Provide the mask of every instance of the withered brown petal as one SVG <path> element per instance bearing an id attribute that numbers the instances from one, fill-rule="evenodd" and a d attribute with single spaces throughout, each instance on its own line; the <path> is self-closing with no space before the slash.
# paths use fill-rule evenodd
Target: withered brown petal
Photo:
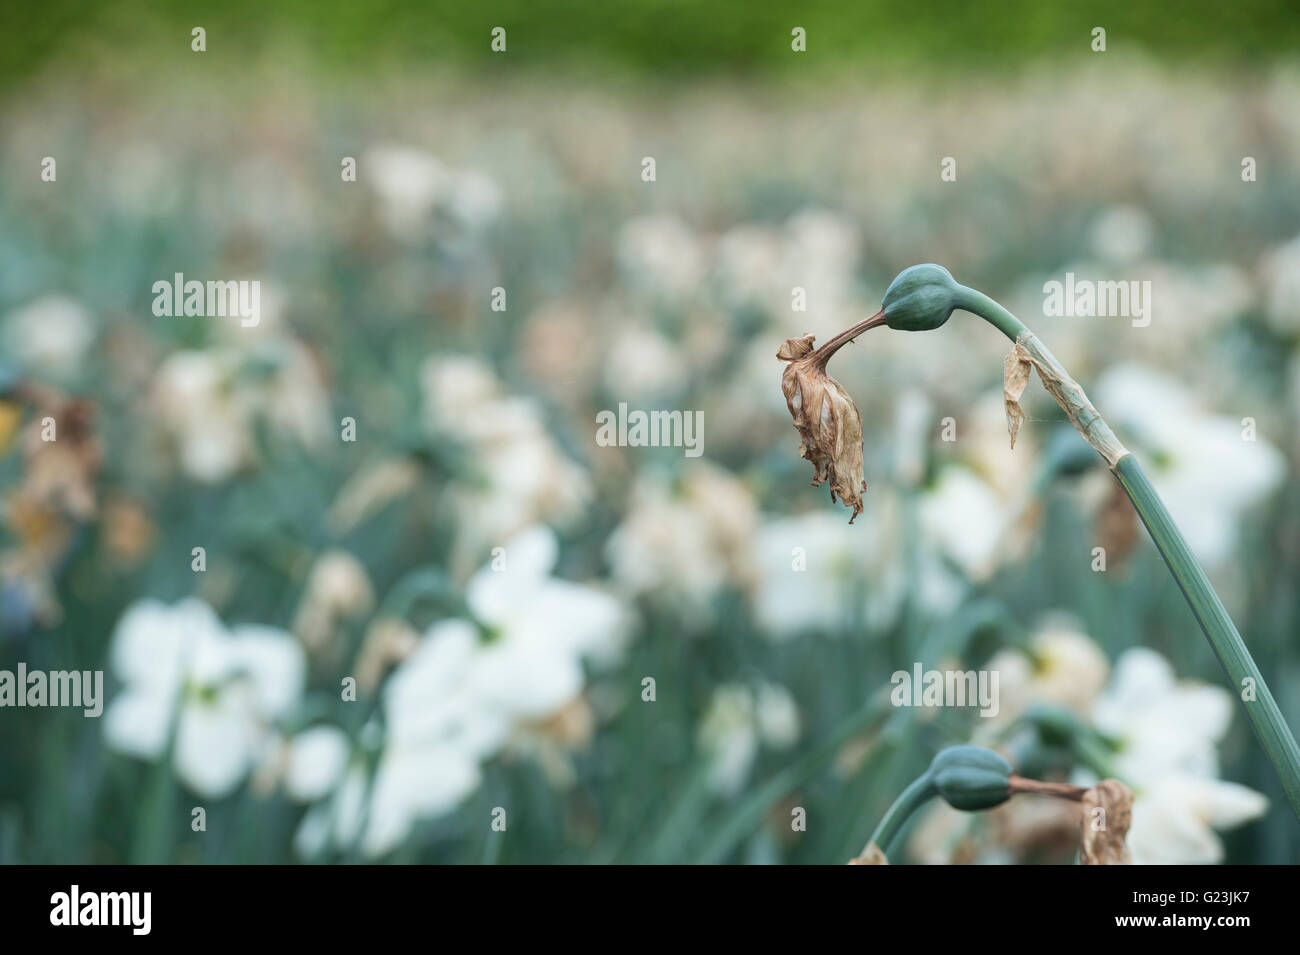
<path id="1" fill-rule="evenodd" d="M 811 334 L 806 334 L 798 338 L 788 339 L 778 351 L 777 356 L 780 360 L 790 361 L 804 357 L 814 350 L 814 343 L 815 336 Z"/>
<path id="2" fill-rule="evenodd" d="M 850 860 L 848 864 L 853 865 L 890 865 L 883 851 L 874 843 L 868 843 L 859 856 Z"/>
<path id="3" fill-rule="evenodd" d="M 1025 418 L 1025 414 L 1020 405 L 1020 400 L 1028 384 L 1032 366 L 1030 362 L 1023 357 L 1023 349 L 1018 342 L 1011 352 L 1004 358 L 1004 401 L 1011 448 L 1014 449 L 1016 438 Z"/>
<path id="4" fill-rule="evenodd" d="M 1107 778 L 1085 792 L 1082 798 L 1082 836 L 1080 850 L 1081 860 L 1084 865 L 1132 865 L 1131 854 L 1125 842 L 1132 819 L 1133 794 L 1121 781 Z"/>

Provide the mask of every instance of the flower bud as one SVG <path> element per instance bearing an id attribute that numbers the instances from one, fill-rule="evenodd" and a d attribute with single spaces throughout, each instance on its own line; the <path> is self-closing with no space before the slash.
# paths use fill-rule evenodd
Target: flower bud
<path id="1" fill-rule="evenodd" d="M 936 264 L 921 264 L 906 269 L 895 278 L 886 291 L 883 301 L 883 310 L 887 325 L 894 329 L 914 331 L 935 329 L 944 324 L 956 307 L 956 297 L 960 286 L 946 269 Z"/>
<path id="2" fill-rule="evenodd" d="M 940 751 L 933 759 L 928 773 L 939 795 L 953 808 L 965 811 L 974 811 L 992 808 L 1009 799 L 1012 765 L 995 751 L 969 745 L 956 745 Z"/>

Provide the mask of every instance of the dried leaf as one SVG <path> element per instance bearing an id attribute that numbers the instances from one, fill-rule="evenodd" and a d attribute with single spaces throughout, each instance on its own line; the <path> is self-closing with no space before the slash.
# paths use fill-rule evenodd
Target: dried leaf
<path id="1" fill-rule="evenodd" d="M 883 851 L 874 843 L 869 843 L 863 850 L 859 856 L 849 861 L 848 865 L 888 865 L 889 863 Z"/>
<path id="2" fill-rule="evenodd" d="M 1082 388 L 1038 339 L 1026 330 L 1017 339 L 1012 351 L 1004 361 L 1004 395 L 1012 444 L 1024 418 L 1019 402 L 1029 378 L 1029 364 L 1037 370 L 1042 384 L 1067 414 L 1078 431 L 1112 468 L 1129 453 L 1093 406 Z"/>
<path id="3" fill-rule="evenodd" d="M 1115 779 L 1106 779 L 1085 792 L 1082 799 L 1082 836 L 1080 850 L 1082 864 L 1088 865 L 1132 865 L 1132 858 L 1125 841 L 1131 822 L 1133 795 L 1126 785 Z"/>
<path id="4" fill-rule="evenodd" d="M 1018 403 L 1028 384 L 1032 365 L 1026 357 L 1021 345 L 1018 341 L 1004 360 L 1004 399 L 1011 447 L 1014 449 L 1016 438 L 1026 416 Z"/>

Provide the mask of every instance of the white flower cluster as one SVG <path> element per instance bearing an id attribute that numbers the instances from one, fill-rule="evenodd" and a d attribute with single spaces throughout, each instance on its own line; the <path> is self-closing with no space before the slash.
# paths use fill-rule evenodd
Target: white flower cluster
<path id="1" fill-rule="evenodd" d="M 1126 840 L 1135 864 L 1217 864 L 1224 860 L 1224 847 L 1216 832 L 1231 829 L 1264 815 L 1269 805 L 1266 797 L 1250 788 L 1220 779 L 1217 752 L 1230 724 L 1234 703 L 1231 693 L 1222 687 L 1176 678 L 1171 664 L 1155 651 L 1140 646 L 1122 652 L 1112 668 L 1092 638 L 1062 620 L 1046 623 L 1033 637 L 1027 653 L 1004 649 L 986 665 L 1000 674 L 1000 714 L 981 742 L 993 743 L 1010 723 L 1036 703 L 1048 703 L 1068 709 L 1105 734 L 1113 747 L 1110 771 L 1133 789 L 1132 823 Z M 940 805 L 931 809 L 911 842 L 912 852 L 926 862 L 948 861 L 954 846 L 969 832 L 975 817 Z M 1024 827 L 1004 824 L 1003 835 L 1033 828 L 1029 821 L 1068 805 L 1021 796 L 999 811 L 1009 819 L 1025 820 Z M 1009 846 L 981 846 L 978 859 L 1005 861 Z M 1076 769 L 1072 782 L 1090 787 L 1099 780 L 1090 770 Z M 1069 815 L 1067 825 L 1077 828 L 1077 818 Z"/>
<path id="2" fill-rule="evenodd" d="M 590 498 L 590 480 L 585 471 L 563 454 L 549 434 L 537 404 L 530 399 L 507 395 L 493 372 L 475 358 L 458 355 L 438 355 L 425 362 L 422 375 L 423 423 L 428 434 L 466 445 L 466 459 L 476 472 L 476 479 L 458 483 L 446 492 L 458 518 L 457 560 L 476 553 L 538 521 L 560 525 L 575 515 Z"/>
<path id="3" fill-rule="evenodd" d="M 384 855 L 406 839 L 417 820 L 448 813 L 479 786 L 481 764 L 500 752 L 519 729 L 546 722 L 583 694 L 586 664 L 607 665 L 620 656 L 628 625 L 620 602 L 600 590 L 552 577 L 559 551 L 552 531 L 537 525 L 508 541 L 498 560 L 475 573 L 464 590 L 471 619 L 446 619 L 434 624 L 383 687 L 382 720 L 367 727 L 356 747 L 338 727 L 316 725 L 290 738 L 284 748 L 284 786 L 290 797 L 313 803 L 296 838 L 299 851 L 310 857 L 330 846 L 359 847 L 370 856 Z M 286 721 L 300 703 L 304 687 L 305 656 L 294 638 L 279 629 L 246 626 L 227 631 L 207 604 L 191 598 L 171 607 L 145 600 L 130 607 L 114 635 L 113 666 L 125 687 L 110 707 L 105 725 L 109 744 L 120 751 L 153 760 L 164 757 L 175 725 L 174 762 L 182 782 L 201 795 L 218 797 L 230 794 L 257 764 L 273 761 Z M 372 749 L 377 756 L 371 779 L 365 754 Z"/>
<path id="4" fill-rule="evenodd" d="M 118 624 L 111 647 L 111 668 L 124 685 L 106 711 L 104 728 L 108 744 L 121 752 L 155 761 L 169 752 L 179 778 L 191 789 L 202 796 L 219 797 L 230 794 L 260 760 L 274 740 L 277 725 L 296 707 L 304 688 L 306 661 L 299 644 L 284 630 L 248 624 L 227 629 L 210 606 L 194 597 L 169 606 L 151 598 L 133 603 Z"/>

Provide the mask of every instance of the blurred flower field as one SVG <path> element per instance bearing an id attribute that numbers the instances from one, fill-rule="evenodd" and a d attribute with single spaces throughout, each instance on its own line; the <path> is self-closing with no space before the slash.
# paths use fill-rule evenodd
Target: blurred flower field
<path id="1" fill-rule="evenodd" d="M 878 331 L 841 350 L 834 372 L 863 412 L 867 490 L 856 522 L 810 480 L 781 390 L 780 343 L 809 331 L 823 341 L 874 312 L 892 275 L 915 262 L 937 261 L 1021 314 L 1079 379 L 1147 469 L 1229 608 L 1292 726 L 1300 726 L 1300 68 L 1280 64 L 1256 75 L 1199 73 L 1123 56 L 968 82 L 659 86 L 375 81 L 364 95 L 284 77 L 271 88 L 178 78 L 131 99 L 55 85 L 4 101 L 0 150 L 0 668 L 103 669 L 107 700 L 102 718 L 56 709 L 0 711 L 0 862 L 687 862 L 842 863 L 859 853 L 884 809 L 943 745 L 993 744 L 1044 779 L 1122 778 L 1136 793 L 1130 844 L 1136 862 L 1300 862 L 1300 830 L 1195 621 L 1115 481 L 1036 384 L 1014 452 L 1007 444 L 1000 339 L 961 316 L 937 336 Z M 1025 799 L 977 816 L 934 807 L 913 827 L 902 862 L 1073 862 L 1079 821 L 1063 807 Z M 1151 280 L 1154 319 L 1043 317 L 1042 285 L 1067 273 Z M 999 672 L 999 713 L 890 706 L 890 674 L 917 664 Z M 262 281 L 261 321 L 153 315 L 151 285 L 176 273 Z M 596 414 L 620 406 L 701 412 L 704 451 L 597 445 Z M 1063 745 L 1043 729 L 1044 714 L 1071 715 L 1088 745 Z M 57 183 L 39 180 L 41 156 L 58 156 Z M 1242 182 L 1241 157 L 1258 160 L 1258 182 Z M 944 156 L 959 161 L 955 183 L 938 177 Z M 41 440 L 43 418 L 59 421 L 58 441 Z"/>

